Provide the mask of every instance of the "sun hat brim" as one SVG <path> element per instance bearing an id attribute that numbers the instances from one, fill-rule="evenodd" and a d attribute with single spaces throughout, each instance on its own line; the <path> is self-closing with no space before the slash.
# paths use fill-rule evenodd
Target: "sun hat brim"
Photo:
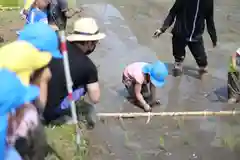
<path id="1" fill-rule="evenodd" d="M 60 59 L 63 58 L 63 57 L 59 49 L 58 49 L 51 51 L 52 50 L 44 51 L 40 51 L 40 53 L 46 52 L 44 53 L 50 53 L 50 55 L 54 58 Z M 22 40 L 28 42 L 29 43 L 35 47 L 36 46 L 38 46 L 39 42 L 38 40 L 30 40 L 32 41 L 26 40 Z M 21 40 L 20 38 L 19 40 Z"/>
<path id="2" fill-rule="evenodd" d="M 32 85 L 30 85 L 26 87 L 26 93 L 24 97 L 24 103 L 28 103 L 33 101 L 34 100 L 38 97 L 40 93 L 40 89 L 36 86 Z"/>
<path id="3" fill-rule="evenodd" d="M 66 39 L 71 42 L 78 41 L 93 41 L 100 40 L 106 37 L 107 36 L 103 33 L 97 33 L 99 34 L 91 35 L 86 35 L 72 34 L 68 36 L 67 37 Z"/>
<path id="4" fill-rule="evenodd" d="M 27 68 L 26 71 L 22 72 L 18 72 L 17 75 L 18 77 L 24 85 L 29 85 L 30 81 L 30 77 L 33 71 L 37 70 L 44 67 L 48 65 L 52 58 L 52 55 L 48 52 L 40 52 L 38 51 L 34 53 L 29 53 L 32 55 L 31 58 L 30 58 L 27 60 L 34 63 L 22 63 L 26 65 L 21 68 Z M 29 65 L 31 66 L 28 66 Z"/>
<path id="5" fill-rule="evenodd" d="M 159 88 L 163 87 L 165 83 L 165 80 L 164 79 L 160 81 L 153 78 L 154 77 L 150 75 L 150 80 L 153 85 Z"/>
<path id="6" fill-rule="evenodd" d="M 150 80 L 153 85 L 159 88 L 163 87 L 165 83 L 164 77 L 162 80 L 156 80 L 152 74 L 151 72 L 153 65 L 152 64 L 148 64 L 146 65 L 142 68 L 142 72 L 146 74 L 149 74 L 150 76 Z M 164 70 L 167 68 L 158 68 L 160 69 L 164 69 Z M 164 62 L 163 64 L 165 65 Z"/>

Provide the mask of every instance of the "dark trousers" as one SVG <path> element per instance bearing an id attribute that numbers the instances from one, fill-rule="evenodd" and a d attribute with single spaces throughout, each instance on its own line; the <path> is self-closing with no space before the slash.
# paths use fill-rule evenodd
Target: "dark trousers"
<path id="1" fill-rule="evenodd" d="M 200 38 L 196 41 L 189 42 L 186 38 L 181 37 L 173 35 L 172 40 L 173 55 L 175 59 L 175 62 L 180 62 L 180 63 L 184 61 L 186 53 L 186 51 L 185 49 L 187 45 L 195 59 L 198 66 L 201 67 L 205 67 L 208 65 L 206 52 L 205 51 L 204 45 L 202 37 Z"/>
<path id="2" fill-rule="evenodd" d="M 238 98 L 238 94 L 235 92 L 240 92 L 239 88 L 237 87 L 240 86 L 240 84 L 236 84 L 239 83 L 239 73 L 237 72 L 230 73 L 229 71 L 228 76 L 228 99 L 233 98 Z"/>

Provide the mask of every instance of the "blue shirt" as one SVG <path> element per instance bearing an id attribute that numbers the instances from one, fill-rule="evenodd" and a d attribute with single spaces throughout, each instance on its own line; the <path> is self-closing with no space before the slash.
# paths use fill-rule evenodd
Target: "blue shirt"
<path id="1" fill-rule="evenodd" d="M 38 22 L 43 22 L 48 24 L 47 15 L 46 13 L 41 10 L 37 8 L 31 8 L 27 16 L 26 20 L 26 24 L 30 24 Z"/>

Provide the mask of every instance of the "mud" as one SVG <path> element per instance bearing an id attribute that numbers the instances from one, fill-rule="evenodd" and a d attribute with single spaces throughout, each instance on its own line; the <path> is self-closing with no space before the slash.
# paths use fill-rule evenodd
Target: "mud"
<path id="1" fill-rule="evenodd" d="M 106 119 L 103 121 L 99 121 L 94 130 L 90 132 L 91 160 L 148 160 L 204 160 L 223 159 L 236 160 L 240 158 L 239 151 L 240 136 L 239 117 L 235 116 L 230 117 L 158 117 L 152 118 L 149 124 L 146 124 L 147 118 L 127 119 Z M 160 59 L 168 64 L 170 73 L 172 68 L 171 39 L 170 33 L 166 33 L 156 40 L 151 37 L 156 28 L 159 27 L 172 4 L 174 0 L 133 0 L 129 1 L 123 0 L 119 1 L 107 0 L 82 0 L 77 2 L 79 7 L 84 8 L 84 15 L 96 18 L 101 28 L 107 35 L 106 39 L 101 41 L 96 51 L 91 57 L 98 67 L 102 92 L 101 103 L 96 106 L 99 112 L 142 112 L 142 110 L 129 103 L 125 98 L 127 94 L 121 83 L 121 77 L 124 67 L 131 62 L 140 61 L 150 62 Z M 215 21 L 219 39 L 219 43 L 217 48 L 213 49 L 208 34 L 204 34 L 205 44 L 209 59 L 209 75 L 202 81 L 198 80 L 195 62 L 190 54 L 186 57 L 183 77 L 177 78 L 173 78 L 170 74 L 167 79 L 167 83 L 165 87 L 158 90 L 158 96 L 163 104 L 153 109 L 154 112 L 165 111 L 198 111 L 209 110 L 213 111 L 226 110 L 230 110 L 234 108 L 238 108 L 238 105 L 226 105 L 226 94 L 227 64 L 229 57 L 240 45 L 240 5 L 239 0 L 217 0 L 215 8 Z M 5 42 L 16 38 L 16 31 L 23 26 L 23 22 L 19 19 L 18 14 L 11 15 L 11 12 L 3 12 L 0 16 L 1 21 L 0 28 L 0 37 L 3 37 Z M 9 22 L 11 18 L 15 21 Z"/>
<path id="2" fill-rule="evenodd" d="M 129 119 L 127 120 L 108 119 L 99 122 L 95 129 L 91 133 L 92 159 L 100 160 L 98 159 L 111 160 L 116 159 L 120 160 L 141 159 L 187 160 L 189 159 L 204 160 L 223 159 L 236 160 L 240 158 L 237 141 L 240 133 L 239 122 L 238 117 L 229 117 L 225 118 L 213 117 L 209 118 L 205 117 L 184 117 L 178 118 L 156 117 L 151 120 L 149 124 L 146 124 L 146 118 Z M 99 67 L 99 73 L 102 91 L 101 103 L 97 106 L 98 112 L 141 112 L 142 110 L 129 103 L 125 98 L 127 94 L 121 83 L 121 77 L 124 67 L 131 62 L 140 61 L 150 62 L 154 61 L 158 58 L 167 63 L 171 72 L 172 63 L 171 44 L 171 35 L 168 33 L 155 40 L 151 37 L 156 28 L 159 27 L 173 1 L 167 0 L 162 0 L 158 1 L 154 0 L 146 1 L 142 0 L 122 1 L 111 1 L 103 0 L 101 1 L 89 0 L 79 2 L 78 5 L 84 8 L 84 14 L 96 18 L 102 29 L 107 35 L 106 39 L 102 40 L 96 51 L 91 57 Z M 215 8 L 215 18 L 219 41 L 218 47 L 213 49 L 208 34 L 204 36 L 206 47 L 209 57 L 209 68 L 210 74 L 202 81 L 198 80 L 195 61 L 189 53 L 185 61 L 185 75 L 180 78 L 174 78 L 170 75 L 164 88 L 158 90 L 158 95 L 162 102 L 162 105 L 154 108 L 154 112 L 163 111 L 196 111 L 211 110 L 216 111 L 230 109 L 238 106 L 230 106 L 226 104 L 226 82 L 227 64 L 229 57 L 240 45 L 240 36 L 239 32 L 240 24 L 240 4 L 238 0 L 229 0 L 231 1 L 217 0 Z"/>

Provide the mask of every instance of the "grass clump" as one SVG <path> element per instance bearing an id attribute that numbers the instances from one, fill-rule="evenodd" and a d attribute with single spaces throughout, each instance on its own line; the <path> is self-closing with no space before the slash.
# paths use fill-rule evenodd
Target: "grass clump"
<path id="1" fill-rule="evenodd" d="M 44 159 L 47 160 L 84 160 L 88 159 L 89 152 L 88 151 L 88 147 L 89 143 L 87 138 L 84 134 L 82 135 L 81 136 L 81 143 L 78 150 L 76 147 L 75 134 L 75 126 L 73 125 L 61 125 L 63 126 L 50 127 L 46 127 L 46 132 L 49 146 L 52 148 L 52 153 L 51 153 Z"/>

